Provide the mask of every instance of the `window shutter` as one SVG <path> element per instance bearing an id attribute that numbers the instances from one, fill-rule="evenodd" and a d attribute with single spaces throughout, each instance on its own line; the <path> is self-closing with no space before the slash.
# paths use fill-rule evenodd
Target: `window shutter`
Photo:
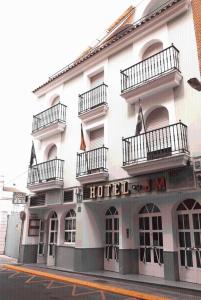
<path id="1" fill-rule="evenodd" d="M 90 148 L 91 150 L 94 149 L 98 148 L 103 146 L 104 142 L 104 128 L 100 128 L 96 130 L 90 132 Z"/>

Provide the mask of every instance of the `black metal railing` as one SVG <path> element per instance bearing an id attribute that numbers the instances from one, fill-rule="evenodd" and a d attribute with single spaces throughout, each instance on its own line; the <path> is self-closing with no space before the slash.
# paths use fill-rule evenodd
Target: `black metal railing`
<path id="1" fill-rule="evenodd" d="M 66 123 L 66 107 L 64 104 L 58 103 L 50 108 L 38 114 L 33 116 L 32 131 L 32 132 L 36 132 L 38 130 L 51 124 L 51 123 L 58 122 Z"/>
<path id="2" fill-rule="evenodd" d="M 107 154 L 108 148 L 104 147 L 97 148 L 89 151 L 86 151 L 82 153 L 77 153 L 77 168 L 76 177 L 77 177 L 88 174 L 95 173 L 103 171 L 108 171 L 107 166 Z"/>
<path id="3" fill-rule="evenodd" d="M 171 46 L 144 60 L 122 71 L 121 72 L 121 91 L 122 93 L 141 84 L 146 82 L 174 69 L 179 70 L 179 51 L 173 44 Z"/>
<path id="4" fill-rule="evenodd" d="M 100 85 L 80 95 L 79 94 L 78 113 L 79 115 L 92 109 L 103 104 L 106 104 L 107 102 L 107 85 L 103 83 L 103 84 Z"/>
<path id="5" fill-rule="evenodd" d="M 187 132 L 187 126 L 180 122 L 175 124 L 164 127 L 154 130 L 148 131 L 139 135 L 121 139 L 123 142 L 123 165 L 128 165 L 134 163 L 143 162 L 141 161 L 151 160 L 168 156 L 175 155 L 181 153 L 189 153 L 188 149 Z"/>
<path id="6" fill-rule="evenodd" d="M 63 172 L 64 160 L 56 159 L 52 159 L 54 160 L 47 161 L 43 163 L 38 164 L 31 167 L 29 167 L 28 174 L 28 185 L 44 182 L 52 180 L 57 180 L 62 181 L 63 179 Z"/>

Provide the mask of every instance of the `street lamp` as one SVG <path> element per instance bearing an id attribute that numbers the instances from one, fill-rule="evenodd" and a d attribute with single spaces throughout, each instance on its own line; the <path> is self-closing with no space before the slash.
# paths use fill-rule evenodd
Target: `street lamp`
<path id="1" fill-rule="evenodd" d="M 201 82 L 196 78 L 191 78 L 187 81 L 190 86 L 198 91 L 201 91 Z"/>

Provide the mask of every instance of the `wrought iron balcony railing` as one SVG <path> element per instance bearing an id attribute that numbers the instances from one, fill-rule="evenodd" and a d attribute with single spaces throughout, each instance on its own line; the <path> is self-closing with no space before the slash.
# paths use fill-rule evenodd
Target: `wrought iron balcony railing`
<path id="1" fill-rule="evenodd" d="M 100 85 L 80 95 L 79 94 L 78 113 L 79 115 L 88 111 L 96 107 L 107 103 L 107 85 L 103 83 L 103 84 Z"/>
<path id="2" fill-rule="evenodd" d="M 56 159 L 52 159 L 54 160 L 47 161 L 43 163 L 38 164 L 31 167 L 29 167 L 28 174 L 28 185 L 32 185 L 38 183 L 46 182 L 47 181 L 54 180 L 63 181 L 63 172 L 64 160 Z"/>
<path id="3" fill-rule="evenodd" d="M 183 153 L 189 153 L 188 149 L 187 132 L 187 126 L 180 122 L 175 124 L 164 127 L 154 130 L 149 131 L 141 134 L 137 136 L 134 136 L 122 139 L 123 143 L 123 166 L 131 164 L 160 158 L 178 154 Z"/>
<path id="4" fill-rule="evenodd" d="M 81 153 L 77 153 L 77 168 L 76 177 L 89 174 L 94 173 L 105 171 L 106 172 L 108 171 L 107 166 L 107 154 L 108 148 L 107 148 L 103 146 L 104 147 L 102 147 Z"/>
<path id="5" fill-rule="evenodd" d="M 66 123 L 66 106 L 63 104 L 59 103 L 55 105 L 38 114 L 33 116 L 32 131 L 32 133 L 36 132 L 38 130 L 51 124 L 55 122 L 59 122 Z"/>
<path id="6" fill-rule="evenodd" d="M 175 69 L 179 71 L 179 51 L 173 44 L 171 46 L 144 60 L 126 69 L 121 71 L 121 93 L 125 92 L 130 89 L 135 87 L 159 76 L 165 73 Z"/>

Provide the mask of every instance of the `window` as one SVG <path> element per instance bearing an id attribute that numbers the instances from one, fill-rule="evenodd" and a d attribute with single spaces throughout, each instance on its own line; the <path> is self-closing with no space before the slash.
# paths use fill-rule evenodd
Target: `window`
<path id="1" fill-rule="evenodd" d="M 66 215 L 65 219 L 64 236 L 64 241 L 65 243 L 69 243 L 71 244 L 75 243 L 76 229 L 76 214 L 74 210 L 72 208 Z"/>
<path id="2" fill-rule="evenodd" d="M 28 236 L 39 236 L 40 223 L 40 219 L 30 219 L 29 222 Z"/>

